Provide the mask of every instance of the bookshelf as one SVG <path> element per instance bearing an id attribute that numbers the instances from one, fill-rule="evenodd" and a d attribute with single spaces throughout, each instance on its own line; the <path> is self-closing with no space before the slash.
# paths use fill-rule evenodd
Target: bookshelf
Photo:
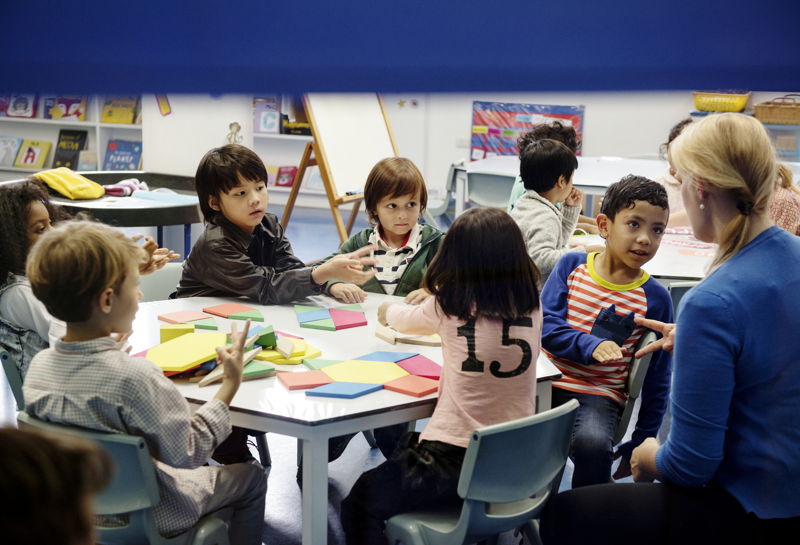
<path id="1" fill-rule="evenodd" d="M 142 124 L 100 123 L 100 117 L 104 96 L 100 95 L 90 95 L 87 104 L 86 120 L 82 121 L 75 120 L 43 119 L 43 101 L 40 95 L 35 118 L 0 117 L 0 136 L 20 137 L 26 139 L 48 141 L 52 144 L 43 168 L 51 168 L 60 129 L 78 129 L 87 131 L 87 143 L 85 149 L 97 151 L 98 169 L 102 169 L 108 140 L 115 139 L 142 141 Z M 0 172 L 34 174 L 38 169 L 2 166 Z"/>

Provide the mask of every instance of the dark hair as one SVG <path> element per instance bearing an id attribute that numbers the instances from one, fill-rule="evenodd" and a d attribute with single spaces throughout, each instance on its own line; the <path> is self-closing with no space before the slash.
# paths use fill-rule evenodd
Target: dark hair
<path id="1" fill-rule="evenodd" d="M 535 127 L 518 138 L 517 142 L 519 158 L 522 159 L 523 152 L 531 143 L 538 140 L 547 139 L 555 140 L 562 143 L 577 154 L 581 145 L 575 130 L 571 125 L 566 125 L 559 121 L 553 121 L 555 122 L 536 125 Z"/>
<path id="2" fill-rule="evenodd" d="M 662 159 L 666 159 L 669 147 L 670 144 L 681 134 L 685 127 L 693 122 L 692 118 L 685 118 L 677 123 L 670 129 L 667 140 L 659 146 L 659 154 Z"/>
<path id="3" fill-rule="evenodd" d="M 211 150 L 204 155 L 199 164 L 195 176 L 195 186 L 204 220 L 208 221 L 217 213 L 208 205 L 209 197 L 218 197 L 222 192 L 226 192 L 239 184 L 241 180 L 256 181 L 263 181 L 266 185 L 268 178 L 266 167 L 257 154 L 251 150 L 239 144 L 229 144 Z"/>
<path id="4" fill-rule="evenodd" d="M 534 190 L 538 193 L 546 192 L 555 186 L 560 176 L 564 176 L 566 180 L 570 179 L 578 164 L 575 153 L 562 143 L 552 139 L 542 139 L 530 143 L 522 154 L 520 162 L 520 174 L 525 188 Z"/>
<path id="5" fill-rule="evenodd" d="M 3 541 L 17 545 L 34 545 L 51 542 L 67 545 L 83 545 L 93 542 L 94 525 L 92 496 L 105 487 L 112 473 L 112 462 L 107 454 L 91 442 L 63 435 L 46 435 L 37 431 L 0 428 L 0 457 L 3 461 L 3 470 L 0 474 L 0 495 L 12 499 L 0 512 L 0 526 L 3 532 Z"/>
<path id="6" fill-rule="evenodd" d="M 600 213 L 604 214 L 612 221 L 621 209 L 635 207 L 635 201 L 645 201 L 654 206 L 669 210 L 667 192 L 661 184 L 647 178 L 630 174 L 609 186 L 603 198 Z"/>
<path id="7" fill-rule="evenodd" d="M 539 272 L 527 252 L 521 231 L 514 221 L 505 211 L 491 208 L 473 208 L 459 216 L 449 229 L 441 247 L 429 266 L 423 281 L 424 287 L 434 295 L 445 314 L 464 320 L 479 316 L 506 319 L 515 319 L 528 314 L 539 307 L 539 293 L 537 287 Z"/>
<path id="8" fill-rule="evenodd" d="M 420 197 L 420 215 L 424 211 L 427 205 L 427 192 L 423 176 L 411 160 L 399 157 L 391 157 L 380 160 L 372 169 L 366 180 L 364 192 L 364 203 L 371 222 L 378 223 L 377 206 L 380 200 L 386 197 L 394 198 L 419 193 Z"/>
<path id="9" fill-rule="evenodd" d="M 4 283 L 10 273 L 17 274 L 24 274 L 26 259 L 30 249 L 28 231 L 28 221 L 31 204 L 36 201 L 41 202 L 48 211 L 51 221 L 55 222 L 70 217 L 63 209 L 49 202 L 47 191 L 42 183 L 31 179 L 27 179 L 22 182 L 0 186 L 0 286 Z"/>

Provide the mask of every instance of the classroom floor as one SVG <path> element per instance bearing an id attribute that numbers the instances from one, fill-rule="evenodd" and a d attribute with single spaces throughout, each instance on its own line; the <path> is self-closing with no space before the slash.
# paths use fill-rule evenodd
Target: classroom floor
<path id="1" fill-rule="evenodd" d="M 272 466 L 269 470 L 263 542 L 269 545 L 297 545 L 301 543 L 301 491 L 295 480 L 297 441 L 293 438 L 270 433 L 267 437 L 272 459 Z M 359 434 L 351 441 L 344 454 L 329 465 L 329 545 L 339 545 L 344 543 L 338 515 L 340 503 L 361 473 L 383 462 L 384 458 L 378 449 L 370 449 L 363 436 Z M 287 229 L 287 236 L 292 243 L 296 255 L 306 262 L 326 256 L 338 248 L 339 240 L 332 223 L 330 212 L 326 209 L 296 208 Z M 0 425 L 15 423 L 15 406 L 8 386 L 4 379 L 0 387 Z M 521 538 L 508 533 L 500 537 L 499 545 L 518 545 Z M 571 464 L 568 464 L 561 487 L 568 488 L 571 477 Z M 366 217 L 362 212 L 353 231 L 367 227 Z M 280 216 L 281 208 L 271 206 L 270 211 Z M 256 457 L 258 453 L 253 446 L 253 452 Z M 425 425 L 423 420 L 417 426 Z"/>

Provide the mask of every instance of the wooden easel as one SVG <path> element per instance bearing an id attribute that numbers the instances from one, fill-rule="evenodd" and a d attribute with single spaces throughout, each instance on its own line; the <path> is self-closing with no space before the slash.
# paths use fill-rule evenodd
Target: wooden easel
<path id="1" fill-rule="evenodd" d="M 295 176 L 292 182 L 292 187 L 281 218 L 283 228 L 287 228 L 307 167 L 318 166 L 336 228 L 342 242 L 347 240 L 357 217 L 363 197 L 363 186 L 369 171 L 376 162 L 388 156 L 397 156 L 396 145 L 383 102 L 379 96 L 374 94 L 356 95 L 316 95 L 313 101 L 308 95 L 304 97 L 306 114 L 312 130 L 313 140 L 307 143 Z M 348 203 L 354 203 L 349 218 L 345 226 L 339 207 Z M 339 166 L 339 172 L 333 172 L 332 164 Z M 340 195 L 336 184 L 346 190 Z M 341 142 L 348 143 L 347 149 L 342 149 Z M 351 171 L 353 166 L 357 167 L 357 176 Z M 332 162 L 331 153 L 336 154 Z"/>

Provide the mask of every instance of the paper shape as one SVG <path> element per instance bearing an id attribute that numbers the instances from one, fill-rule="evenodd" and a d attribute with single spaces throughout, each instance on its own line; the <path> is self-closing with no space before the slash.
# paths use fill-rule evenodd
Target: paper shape
<path id="1" fill-rule="evenodd" d="M 284 385 L 288 390 L 315 388 L 332 382 L 330 377 L 320 370 L 310 370 L 312 371 L 292 372 L 278 372 L 277 377 Z"/>
<path id="2" fill-rule="evenodd" d="M 277 342 L 276 336 L 272 325 L 265 325 L 259 333 L 259 336 L 255 343 L 264 347 L 275 347 Z"/>
<path id="3" fill-rule="evenodd" d="M 306 345 L 305 340 L 301 339 L 284 337 L 278 337 L 276 345 L 276 349 L 285 357 L 301 356 L 306 350 Z"/>
<path id="4" fill-rule="evenodd" d="M 307 344 L 305 352 L 300 355 L 287 358 L 277 350 L 264 350 L 255 358 L 261 361 L 268 361 L 276 364 L 287 365 L 296 365 L 302 363 L 304 359 L 310 359 L 317 358 L 322 355 L 322 351 L 317 348 Z"/>
<path id="5" fill-rule="evenodd" d="M 248 320 L 260 322 L 264 322 L 264 318 L 260 311 L 256 309 L 234 313 L 228 315 L 227 318 L 233 320 Z"/>
<path id="6" fill-rule="evenodd" d="M 330 319 L 331 315 L 328 309 L 321 309 L 317 310 L 309 311 L 297 313 L 297 318 L 301 325 L 306 322 L 310 322 L 319 320 Z"/>
<path id="7" fill-rule="evenodd" d="M 307 396 L 314 396 L 340 398 L 352 399 L 384 388 L 379 384 L 366 384 L 346 382 L 335 382 L 305 391 Z"/>
<path id="8" fill-rule="evenodd" d="M 225 318 L 227 318 L 232 314 L 243 313 L 255 310 L 255 308 L 237 303 L 227 303 L 204 308 L 203 311 L 212 314 Z"/>
<path id="9" fill-rule="evenodd" d="M 438 381 L 419 376 L 409 375 L 383 384 L 385 389 L 417 397 L 422 397 L 433 393 L 438 390 Z"/>
<path id="10" fill-rule="evenodd" d="M 409 374 L 395 363 L 383 361 L 348 360 L 325 367 L 321 371 L 328 375 L 333 381 L 340 382 L 351 382 L 373 384 L 382 384 Z"/>
<path id="11" fill-rule="evenodd" d="M 321 369 L 330 365 L 341 362 L 343 360 L 332 360 L 313 358 L 303 358 L 302 363 L 308 368 L 313 370 L 317 369 Z"/>
<path id="12" fill-rule="evenodd" d="M 162 326 L 160 328 L 160 342 L 164 343 L 185 334 L 192 333 L 195 329 L 194 325 L 179 323 L 177 324 L 173 324 Z"/>
<path id="13" fill-rule="evenodd" d="M 303 337 L 302 337 L 288 333 L 276 330 L 275 333 L 280 336 L 298 339 L 303 339 Z"/>
<path id="14" fill-rule="evenodd" d="M 213 318 L 207 318 L 200 320 L 195 320 L 187 323 L 193 324 L 196 329 L 213 330 L 218 330 L 218 326 Z"/>
<path id="15" fill-rule="evenodd" d="M 418 355 L 396 362 L 399 366 L 411 374 L 424 377 L 431 379 L 438 380 L 441 374 L 441 366 L 432 360 L 422 355 Z"/>
<path id="16" fill-rule="evenodd" d="M 216 366 L 206 375 L 199 379 L 198 386 L 202 387 L 222 380 L 224 373 L 224 366 Z M 247 367 L 252 361 L 261 351 L 261 347 L 246 352 L 243 356 L 243 361 L 245 365 L 244 372 L 246 372 Z M 243 380 L 249 380 L 245 378 L 243 373 Z M 250 377 L 254 379 L 259 377 Z"/>
<path id="17" fill-rule="evenodd" d="M 352 310 L 337 309 L 335 308 L 330 310 L 330 315 L 334 323 L 337 330 L 368 325 L 365 313 Z"/>
<path id="18" fill-rule="evenodd" d="M 243 380 L 251 380 L 259 378 L 263 378 L 274 375 L 276 370 L 272 365 L 255 360 L 248 363 L 243 370 Z"/>
<path id="19" fill-rule="evenodd" d="M 418 355 L 417 353 L 390 352 L 391 351 L 376 351 L 353 359 L 358 360 L 377 361 L 392 362 L 396 362 Z"/>
<path id="20" fill-rule="evenodd" d="M 178 324 L 211 318 L 208 314 L 193 310 L 182 310 L 159 315 L 158 319 L 162 321 L 174 324 Z"/>
<path id="21" fill-rule="evenodd" d="M 345 305 L 334 307 L 336 309 L 355 311 L 362 312 L 363 314 L 364 310 L 363 307 L 359 304 L 348 304 L 350 305 Z"/>
<path id="22" fill-rule="evenodd" d="M 311 305 L 294 305 L 294 310 L 296 314 L 304 313 L 314 311 L 321 310 L 325 310 L 323 307 Z"/>
<path id="23" fill-rule="evenodd" d="M 301 327 L 329 331 L 335 331 L 338 329 L 333 319 L 329 318 L 320 320 L 304 322 L 300 324 Z"/>
<path id="24" fill-rule="evenodd" d="M 182 372 L 216 357 L 216 346 L 225 346 L 227 338 L 226 333 L 194 333 L 186 334 L 147 350 L 147 359 L 159 366 L 163 371 L 176 372 Z"/>

